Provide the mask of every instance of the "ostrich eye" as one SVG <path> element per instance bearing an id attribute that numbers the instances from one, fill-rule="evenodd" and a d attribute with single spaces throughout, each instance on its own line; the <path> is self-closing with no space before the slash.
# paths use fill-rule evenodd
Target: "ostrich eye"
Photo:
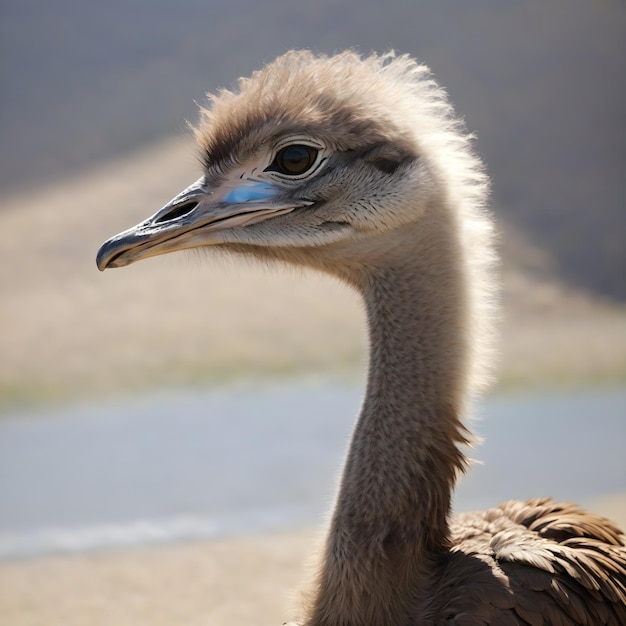
<path id="1" fill-rule="evenodd" d="M 274 160 L 265 171 L 275 171 L 282 174 L 289 175 L 300 175 L 305 173 L 315 163 L 318 153 L 317 149 L 308 145 L 294 144 L 280 149 L 277 153 Z"/>

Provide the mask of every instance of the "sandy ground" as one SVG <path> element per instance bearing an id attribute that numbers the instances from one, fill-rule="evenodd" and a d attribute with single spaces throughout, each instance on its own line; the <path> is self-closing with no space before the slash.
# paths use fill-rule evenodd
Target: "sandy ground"
<path id="1" fill-rule="evenodd" d="M 311 569 L 312 557 L 321 539 L 321 531 L 303 530 L 251 537 L 243 537 L 75 556 L 59 556 L 0 564 L 0 624 L 8 626 L 156 626 L 167 625 L 206 626 L 278 625 L 295 616 L 301 600 L 298 592 Z M 611 518 L 626 529 L 626 492 L 590 502 L 589 508 Z"/>
<path id="2" fill-rule="evenodd" d="M 289 617 L 290 605 L 295 605 L 298 582 L 302 577 L 316 534 L 310 530 L 250 538 L 237 538 L 69 557 L 55 557 L 0 565 L 0 623 L 4 626 L 114 626 L 207 625 L 281 624 Z"/>

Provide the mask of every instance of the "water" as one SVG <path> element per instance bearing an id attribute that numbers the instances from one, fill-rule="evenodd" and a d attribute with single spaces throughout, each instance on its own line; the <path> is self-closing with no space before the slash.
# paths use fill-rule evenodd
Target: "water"
<path id="1" fill-rule="evenodd" d="M 9 416 L 0 420 L 0 559 L 197 538 L 315 524 L 324 520 L 332 503 L 341 465 L 361 398 L 361 390 L 319 382 L 243 390 L 165 393 L 120 404 L 74 407 L 46 413 Z M 505 499 L 548 495 L 584 503 L 600 495 L 626 490 L 626 390 L 487 398 L 478 411 L 482 418 L 473 425 L 486 442 L 470 454 L 481 461 L 462 482 L 455 497 L 455 509 L 466 510 L 493 505 Z"/>

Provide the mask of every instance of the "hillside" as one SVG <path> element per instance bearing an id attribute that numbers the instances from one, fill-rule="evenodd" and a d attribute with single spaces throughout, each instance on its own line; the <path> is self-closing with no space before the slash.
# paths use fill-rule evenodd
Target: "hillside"
<path id="1" fill-rule="evenodd" d="M 307 47 L 326 52 L 356 46 L 364 52 L 392 48 L 418 56 L 431 66 L 478 138 L 478 149 L 487 162 L 494 181 L 494 206 L 512 228 L 544 250 L 541 264 L 535 259 L 518 260 L 523 266 L 533 265 L 543 278 L 556 274 L 572 285 L 620 299 L 626 298 L 626 248 L 622 242 L 626 226 L 626 154 L 623 149 L 626 117 L 626 4 L 617 0 L 533 0 L 522 2 L 484 0 L 417 3 L 407 0 L 324 0 L 313 3 L 295 3 L 284 0 L 233 0 L 226 2 L 115 0 L 105 3 L 77 3 L 72 0 L 19 0 L 0 4 L 0 185 L 5 192 L 40 186 L 168 136 L 180 136 L 205 91 L 229 84 L 290 47 Z"/>
<path id="2" fill-rule="evenodd" d="M 0 197 L 0 355 L 0 411 L 10 406 L 159 387 L 226 384 L 241 378 L 312 374 L 362 377 L 365 360 L 365 326 L 360 303 L 352 292 L 327 277 L 294 271 L 274 270 L 194 252 L 160 257 L 120 270 L 98 273 L 94 254 L 104 239 L 148 216 L 198 175 L 192 144 L 185 140 L 172 140 L 97 167 L 81 175 L 28 192 Z M 626 310 L 551 282 L 543 282 L 507 263 L 501 363 L 497 375 L 500 386 L 584 384 L 623 381 L 626 375 Z M 515 245 L 527 249 L 527 244 L 519 240 Z"/>

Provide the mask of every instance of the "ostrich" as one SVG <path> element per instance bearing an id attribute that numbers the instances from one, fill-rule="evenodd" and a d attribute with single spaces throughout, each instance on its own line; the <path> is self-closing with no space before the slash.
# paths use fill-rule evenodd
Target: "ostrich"
<path id="1" fill-rule="evenodd" d="M 626 624 L 626 550 L 622 532 L 605 519 L 549 498 L 506 502 L 493 509 L 449 518 L 454 481 L 468 466 L 462 448 L 472 438 L 461 420 L 485 378 L 489 350 L 493 277 L 492 222 L 485 208 L 488 181 L 466 131 L 427 68 L 406 56 L 372 55 L 363 59 L 352 51 L 329 57 L 293 50 L 239 83 L 239 89 L 214 95 L 196 130 L 203 161 L 203 175 L 152 217 L 102 244 L 96 260 L 100 270 L 183 249 L 209 246 L 256 258 L 314 268 L 338 277 L 362 295 L 368 319 L 370 358 L 365 398 L 353 433 L 321 561 L 302 622 L 310 626 L 387 626 L 417 624 Z"/>

